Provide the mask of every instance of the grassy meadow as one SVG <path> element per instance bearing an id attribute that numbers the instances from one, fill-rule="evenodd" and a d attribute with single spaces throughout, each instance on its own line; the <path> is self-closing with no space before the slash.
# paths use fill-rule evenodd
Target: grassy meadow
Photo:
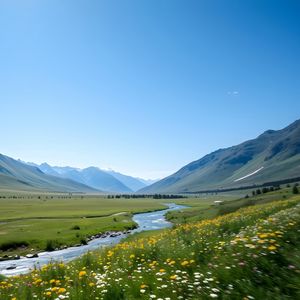
<path id="1" fill-rule="evenodd" d="M 66 245 L 82 244 L 88 236 L 111 230 L 115 231 L 129 229 L 135 225 L 131 218 L 133 213 L 138 212 L 142 212 L 166 208 L 163 204 L 164 200 L 144 199 L 108 199 L 104 197 L 87 196 L 83 197 L 79 196 L 36 195 L 19 195 L 14 197 L 6 195 L 5 199 L 0 197 L 0 255 L 10 255 L 32 253 L 32 251 L 40 251 L 51 247 L 54 248 Z"/>
<path id="2" fill-rule="evenodd" d="M 205 219 L 209 219 L 228 213 L 233 212 L 242 207 L 266 203 L 279 200 L 284 200 L 293 197 L 292 187 L 285 187 L 275 191 L 252 196 L 252 190 L 245 190 L 216 194 L 199 195 L 200 198 L 187 198 L 176 200 L 176 203 L 186 205 L 191 207 L 181 211 L 175 211 L 167 213 L 167 219 L 175 224 L 200 221 Z M 214 201 L 222 201 L 222 203 L 218 205 L 214 205 Z M 245 197 L 247 195 L 250 197 Z"/>
<path id="3" fill-rule="evenodd" d="M 4 300 L 28 299 L 66 299 L 87 300 L 101 299 L 105 300 L 132 299 L 162 299 L 166 300 L 181 299 L 300 299 L 300 235 L 300 196 L 290 195 L 289 199 L 270 201 L 266 198 L 256 201 L 256 205 L 251 205 L 208 219 L 191 222 L 178 223 L 174 228 L 153 233 L 141 233 L 113 247 L 90 253 L 68 264 L 54 263 L 26 275 L 4 278 L 0 284 L 0 298 Z M 186 199 L 191 202 L 197 200 Z"/>
<path id="4" fill-rule="evenodd" d="M 277 191 L 248 198 L 244 197 L 246 193 L 250 194 L 251 191 L 232 193 L 210 194 L 178 199 L 165 199 L 139 198 L 135 199 L 115 198 L 108 198 L 104 196 L 94 196 L 43 194 L 17 194 L 9 193 L 0 195 L 0 256 L 11 255 L 24 255 L 30 253 L 86 243 L 86 239 L 90 236 L 107 231 L 120 231 L 132 228 L 136 225 L 132 220 L 132 213 L 149 211 L 166 208 L 163 203 L 172 202 L 189 206 L 186 210 L 169 212 L 167 216 L 168 220 L 175 224 L 180 224 L 199 221 L 216 217 L 223 214 L 235 211 L 241 207 L 283 199 L 289 199 L 292 195 L 290 187 Z M 214 205 L 215 200 L 224 202 L 220 205 Z"/>

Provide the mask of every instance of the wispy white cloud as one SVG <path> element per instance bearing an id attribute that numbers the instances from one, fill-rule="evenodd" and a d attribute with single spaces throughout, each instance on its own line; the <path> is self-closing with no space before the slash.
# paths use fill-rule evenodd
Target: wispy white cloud
<path id="1" fill-rule="evenodd" d="M 235 91 L 237 90 L 233 91 L 229 91 L 226 93 L 230 96 L 239 96 L 240 92 L 239 94 L 239 91 Z"/>

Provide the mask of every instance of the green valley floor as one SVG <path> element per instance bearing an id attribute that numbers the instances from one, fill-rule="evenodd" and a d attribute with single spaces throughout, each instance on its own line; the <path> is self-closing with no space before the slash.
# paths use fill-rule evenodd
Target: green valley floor
<path id="1" fill-rule="evenodd" d="M 0 299 L 6 300 L 33 299 L 63 299 L 90 300 L 101 299 L 105 300 L 132 299 L 223 299 L 300 299 L 300 196 L 292 196 L 288 199 L 248 206 L 226 214 L 193 222 L 180 223 L 171 229 L 149 234 L 139 235 L 110 248 L 88 254 L 68 264 L 53 263 L 27 275 L 3 278 L 0 284 Z"/>

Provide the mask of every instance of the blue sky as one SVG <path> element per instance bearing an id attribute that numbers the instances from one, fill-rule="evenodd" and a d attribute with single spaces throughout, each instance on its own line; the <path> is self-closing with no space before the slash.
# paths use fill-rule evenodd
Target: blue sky
<path id="1" fill-rule="evenodd" d="M 255 137 L 266 130 L 282 128 L 300 117 L 300 2 L 287 0 L 277 1 L 233 1 L 119 0 L 95 1 L 47 0 L 1 0 L 0 5 L 0 65 L 1 153 L 28 161 L 80 167 L 95 166 L 114 169 L 131 175 L 149 178 L 162 177 L 216 149 L 230 146 Z"/>

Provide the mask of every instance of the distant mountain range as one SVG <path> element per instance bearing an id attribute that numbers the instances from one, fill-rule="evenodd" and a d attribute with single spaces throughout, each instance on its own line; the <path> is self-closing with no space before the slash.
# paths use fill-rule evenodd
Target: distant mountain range
<path id="1" fill-rule="evenodd" d="M 37 167 L 28 165 L 17 160 L 11 158 L 7 156 L 0 154 L 0 190 L 25 191 L 32 191 L 55 192 L 74 192 L 91 193 L 100 192 L 100 191 L 81 183 L 74 181 L 70 179 L 58 177 L 51 175 L 45 174 Z"/>
<path id="2" fill-rule="evenodd" d="M 119 173 L 114 171 L 110 171 L 102 170 L 96 167 L 89 167 L 84 169 L 80 169 L 71 167 L 59 167 L 55 166 L 53 167 L 46 163 L 39 165 L 35 165 L 42 171 L 46 174 L 53 175 L 58 177 L 67 178 L 81 183 L 102 191 L 114 193 L 129 193 L 134 192 L 141 188 L 146 187 L 145 183 L 136 178 Z"/>
<path id="3" fill-rule="evenodd" d="M 232 147 L 215 151 L 185 166 L 175 173 L 153 184 L 138 191 L 138 193 L 175 193 L 196 192 L 206 190 L 220 189 L 240 187 L 296 177 L 300 177 L 300 120 L 298 120 L 285 128 L 277 131 L 269 130 L 254 139 Z"/>
<path id="4" fill-rule="evenodd" d="M 32 163 L 26 163 L 0 154 L 0 190 L 30 191 L 65 192 L 100 193 L 130 193 L 134 192 L 147 194 L 160 193 L 190 193 L 210 190 L 246 187 L 255 184 L 300 177 L 300 119 L 280 131 L 268 130 L 256 138 L 235 146 L 213 152 L 185 166 L 175 173 L 155 183 L 126 175 L 113 171 L 102 170 L 96 167 L 81 169 L 70 167 L 61 167 L 51 166 L 46 163 L 39 165 Z"/>
<path id="5" fill-rule="evenodd" d="M 102 170 L 96 167 L 89 167 L 84 169 L 80 169 L 72 167 L 63 167 L 51 166 L 46 163 L 40 165 L 33 163 L 26 163 L 20 160 L 16 160 L 7 156 L 0 154 L 0 190 L 29 191 L 62 192 L 99 193 L 131 193 L 147 186 L 148 181 L 126 175 L 113 171 Z"/>

